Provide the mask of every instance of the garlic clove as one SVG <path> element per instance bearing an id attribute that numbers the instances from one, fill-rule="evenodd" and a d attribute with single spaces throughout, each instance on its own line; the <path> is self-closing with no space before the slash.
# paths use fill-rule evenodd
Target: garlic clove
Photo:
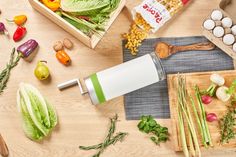
<path id="1" fill-rule="evenodd" d="M 207 20 L 205 20 L 203 24 L 204 28 L 208 30 L 212 30 L 215 26 L 215 22 L 213 20 L 209 19 Z"/>
<path id="2" fill-rule="evenodd" d="M 214 36 L 218 37 L 218 38 L 223 36 L 225 32 L 223 28 L 224 27 L 218 26 L 214 28 L 213 32 Z"/>
<path id="3" fill-rule="evenodd" d="M 225 28 L 230 28 L 233 24 L 233 22 L 231 18 L 227 17 L 226 17 L 222 19 L 222 26 Z"/>
<path id="4" fill-rule="evenodd" d="M 211 19 L 214 20 L 221 20 L 223 17 L 223 15 L 221 11 L 219 10 L 214 10 L 211 15 Z"/>
<path id="5" fill-rule="evenodd" d="M 226 34 L 223 38 L 223 42 L 227 45 L 232 45 L 235 41 L 235 37 L 231 34 Z"/>

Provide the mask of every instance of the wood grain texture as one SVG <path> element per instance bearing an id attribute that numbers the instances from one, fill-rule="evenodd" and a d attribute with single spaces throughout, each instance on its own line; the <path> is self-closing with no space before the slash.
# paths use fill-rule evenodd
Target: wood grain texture
<path id="1" fill-rule="evenodd" d="M 129 132 L 129 135 L 124 142 L 108 148 L 101 157 L 168 157 L 177 157 L 183 155 L 174 152 L 173 138 L 165 144 L 162 144 L 160 147 L 153 145 L 145 134 L 139 132 L 137 128 L 137 121 L 125 121 L 123 98 L 121 97 L 117 98 L 103 105 L 97 106 L 92 106 L 88 97 L 80 96 L 78 87 L 71 88 L 62 92 L 57 89 L 56 85 L 67 80 L 79 77 L 82 78 L 100 70 L 116 65 L 122 62 L 121 34 L 127 32 L 131 23 L 128 9 L 142 1 L 128 0 L 127 6 L 120 14 L 111 27 L 97 46 L 95 50 L 89 49 L 69 34 L 33 9 L 30 5 L 27 0 L 0 0 L 0 8 L 3 12 L 0 16 L 0 21 L 5 21 L 5 18 L 11 18 L 18 14 L 25 13 L 28 17 L 28 21 L 26 25 L 28 32 L 25 38 L 20 43 L 15 43 L 4 36 L 0 34 L 0 66 L 2 69 L 9 57 L 12 47 L 16 46 L 31 38 L 35 39 L 39 42 L 40 46 L 37 56 L 31 63 L 21 60 L 18 66 L 12 71 L 8 86 L 4 93 L 0 97 L 0 131 L 9 147 L 10 157 L 30 157 L 34 156 L 41 157 L 90 157 L 94 152 L 88 152 L 79 150 L 78 145 L 87 145 L 99 143 L 105 137 L 109 122 L 107 117 L 112 117 L 115 113 L 119 114 L 121 120 L 118 124 L 117 130 Z M 20 82 L 26 82 L 34 85 L 47 97 L 57 110 L 59 118 L 59 125 L 49 138 L 40 143 L 34 142 L 25 137 L 22 129 L 20 116 L 17 112 L 16 103 L 16 91 Z M 203 0 L 194 0 L 194 2 L 190 5 L 177 17 L 155 34 L 149 37 L 158 37 L 162 36 L 167 37 L 182 36 L 201 35 L 201 25 L 203 20 L 210 11 L 218 5 L 219 0 L 213 0 L 210 2 Z M 66 67 L 57 62 L 52 46 L 55 41 L 60 40 L 66 37 L 69 38 L 74 42 L 75 46 L 73 50 L 68 52 L 72 59 L 72 66 Z M 40 82 L 34 76 L 33 71 L 38 60 L 47 60 L 52 76 L 50 81 L 46 82 Z M 235 149 L 208 150 L 203 153 L 204 157 L 219 157 L 223 156 L 232 157 L 236 154 Z M 161 119 L 157 121 L 171 129 L 171 122 L 169 119 L 163 120 Z M 16 28 L 14 24 L 5 24 L 12 35 Z"/>
<path id="2" fill-rule="evenodd" d="M 225 78 L 225 86 L 229 87 L 236 77 L 236 71 L 234 70 L 228 70 L 230 71 L 210 72 L 190 73 L 184 74 L 184 75 L 186 79 L 186 88 L 189 94 L 193 97 L 195 105 L 199 113 L 199 109 L 197 101 L 195 96 L 194 87 L 196 85 L 198 85 L 201 91 L 202 90 L 206 89 L 209 87 L 211 83 L 210 79 L 209 79 L 211 74 L 215 73 L 219 74 Z M 177 80 L 178 82 L 177 74 L 172 74 L 174 75 L 168 75 L 168 82 L 169 96 L 170 108 L 172 124 L 172 136 L 175 140 L 175 150 L 178 151 L 182 150 L 181 141 L 178 122 L 178 116 L 177 107 L 178 103 L 177 94 Z M 231 140 L 230 143 L 222 145 L 219 144 L 220 140 L 219 127 L 217 120 L 216 122 L 207 123 L 209 128 L 212 140 L 212 142 L 215 148 L 218 147 L 222 148 L 227 147 L 235 148 L 236 146 L 236 138 L 235 140 Z M 215 98 L 214 98 L 210 105 L 204 105 L 205 111 L 208 113 L 214 113 L 217 115 L 218 119 L 222 118 L 225 114 L 227 110 L 227 105 L 230 105 L 230 101 L 226 102 L 223 102 Z M 195 117 L 192 109 L 190 106 L 191 110 L 191 114 L 192 113 L 195 124 L 195 128 L 197 131 L 199 142 L 200 143 L 202 141 Z M 185 124 L 185 129 L 187 126 L 185 122 Z M 189 101 L 188 104 L 191 106 Z"/>

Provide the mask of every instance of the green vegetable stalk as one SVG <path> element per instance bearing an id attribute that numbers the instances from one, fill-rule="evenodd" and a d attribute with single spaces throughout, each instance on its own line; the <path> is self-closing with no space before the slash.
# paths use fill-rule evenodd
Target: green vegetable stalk
<path id="1" fill-rule="evenodd" d="M 208 87 L 208 88 L 205 93 L 204 92 L 202 93 L 210 96 L 213 97 L 215 94 L 217 85 L 213 83 Z"/>
<path id="2" fill-rule="evenodd" d="M 23 83 L 21 83 L 20 86 L 19 90 L 17 92 L 17 102 L 18 108 L 22 116 L 23 124 L 23 129 L 27 137 L 33 140 L 40 140 L 49 135 L 50 133 L 56 125 L 57 123 L 57 115 L 55 110 L 52 106 L 41 94 L 36 88 L 31 85 Z"/>
<path id="3" fill-rule="evenodd" d="M 195 93 L 197 100 L 200 112 L 199 116 L 200 118 L 201 126 L 203 133 L 202 132 L 203 136 L 203 140 L 204 144 L 205 147 L 212 146 L 213 146 L 211 139 L 210 131 L 209 130 L 206 119 L 206 114 L 205 109 L 202 102 L 201 98 L 200 91 L 197 85 L 195 85 Z"/>
<path id="4" fill-rule="evenodd" d="M 188 157 L 189 155 L 188 146 L 187 148 L 186 134 L 184 128 L 184 122 L 182 113 L 180 108 L 178 105 L 178 119 L 180 132 L 181 140 L 182 147 L 185 157 Z"/>
<path id="5" fill-rule="evenodd" d="M 185 79 L 181 76 L 179 74 L 178 79 L 178 88 L 177 92 L 178 98 L 178 114 L 179 126 L 183 150 L 186 157 L 190 156 L 189 155 L 189 154 L 186 142 L 186 133 L 188 133 L 189 143 L 191 156 L 192 155 L 198 154 L 198 156 L 202 156 L 201 155 L 200 147 L 198 142 L 197 133 L 195 129 L 193 119 L 190 110 L 188 102 L 188 97 L 186 87 L 186 83 Z M 188 123 L 187 124 L 187 131 L 185 131 L 184 126 L 184 122 Z"/>

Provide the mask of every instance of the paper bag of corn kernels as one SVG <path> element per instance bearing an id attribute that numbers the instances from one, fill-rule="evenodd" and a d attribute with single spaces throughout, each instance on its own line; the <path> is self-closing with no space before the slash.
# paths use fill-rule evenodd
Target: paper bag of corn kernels
<path id="1" fill-rule="evenodd" d="M 187 4 L 189 0 L 144 0 L 141 4 L 135 7 L 132 11 L 133 18 L 134 20 L 137 18 L 137 14 L 140 14 L 143 19 L 149 24 L 151 28 L 150 28 L 153 33 L 155 32 L 169 20 L 175 14 L 182 8 L 183 8 L 185 4 Z M 143 27 L 142 25 L 139 27 Z"/>
<path id="2" fill-rule="evenodd" d="M 128 33 L 123 34 L 124 39 L 126 39 L 127 43 L 125 44 L 125 48 L 129 49 L 132 55 L 137 55 L 138 51 L 138 48 L 141 44 L 144 39 L 148 37 L 149 32 L 155 32 L 167 22 L 174 15 L 187 4 L 190 0 L 144 0 L 141 4 L 135 7 L 132 11 L 133 19 L 134 21 Z"/>

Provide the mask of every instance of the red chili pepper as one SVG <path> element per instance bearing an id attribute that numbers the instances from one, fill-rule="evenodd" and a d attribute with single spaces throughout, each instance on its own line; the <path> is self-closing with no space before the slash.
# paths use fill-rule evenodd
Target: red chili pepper
<path id="1" fill-rule="evenodd" d="M 21 40 L 25 35 L 27 31 L 25 27 L 21 26 L 17 27 L 17 28 L 13 36 L 13 40 L 16 42 Z"/>
<path id="2" fill-rule="evenodd" d="M 90 18 L 88 16 L 84 16 L 80 15 L 79 17 L 78 15 L 78 18 L 83 19 L 87 21 L 90 21 Z"/>

